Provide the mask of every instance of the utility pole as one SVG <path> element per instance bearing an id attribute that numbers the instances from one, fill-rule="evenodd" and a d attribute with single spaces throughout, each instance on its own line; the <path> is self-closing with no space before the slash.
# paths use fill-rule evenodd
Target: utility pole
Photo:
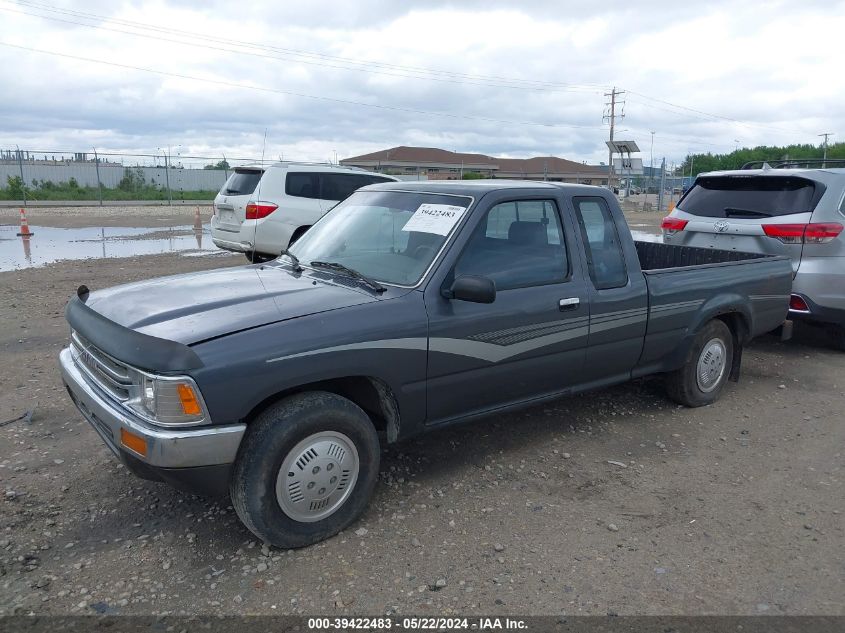
<path id="1" fill-rule="evenodd" d="M 610 93 L 605 93 L 604 97 L 609 97 L 610 101 L 605 103 L 608 109 L 603 117 L 603 121 L 609 121 L 609 141 L 613 142 L 614 136 L 615 122 L 618 115 L 620 121 L 624 118 L 624 113 L 617 115 L 616 110 L 618 105 L 624 106 L 624 101 L 619 103 L 618 97 L 625 93 L 613 87 Z M 612 190 L 613 154 L 613 150 L 609 147 L 608 174 L 607 187 Z"/>
<path id="2" fill-rule="evenodd" d="M 828 138 L 835 133 L 823 133 L 818 135 L 820 137 L 824 137 L 823 146 L 823 163 L 822 168 L 825 168 L 826 166 L 825 162 L 827 158 Z"/>

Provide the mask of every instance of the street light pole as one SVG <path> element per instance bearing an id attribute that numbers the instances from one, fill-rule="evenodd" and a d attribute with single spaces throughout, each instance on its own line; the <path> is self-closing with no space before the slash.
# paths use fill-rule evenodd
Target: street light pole
<path id="1" fill-rule="evenodd" d="M 94 148 L 95 160 L 95 164 L 96 174 L 98 185 L 98 190 L 99 206 L 103 206 L 102 188 L 101 177 L 100 179 L 99 161 L 97 151 L 95 146 Z"/>

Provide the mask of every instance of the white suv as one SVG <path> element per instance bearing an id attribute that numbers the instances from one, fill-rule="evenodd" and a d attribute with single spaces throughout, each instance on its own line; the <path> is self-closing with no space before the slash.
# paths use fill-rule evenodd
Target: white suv
<path id="1" fill-rule="evenodd" d="M 394 177 L 375 174 L 362 169 L 297 163 L 281 162 L 266 167 L 258 166 L 236 167 L 214 200 L 214 214 L 211 221 L 211 233 L 214 244 L 223 249 L 245 253 L 249 260 L 255 262 L 267 261 L 276 257 L 298 238 L 315 222 L 339 202 L 361 187 L 374 183 L 396 181 Z"/>

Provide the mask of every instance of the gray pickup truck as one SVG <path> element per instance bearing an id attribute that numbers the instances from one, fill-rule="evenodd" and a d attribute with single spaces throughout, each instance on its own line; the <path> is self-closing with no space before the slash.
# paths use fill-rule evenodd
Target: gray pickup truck
<path id="1" fill-rule="evenodd" d="M 787 316 L 792 274 L 788 257 L 633 241 L 616 199 L 605 189 L 580 185 L 495 181 L 389 183 L 365 187 L 338 205 L 274 262 L 161 278 L 93 292 L 81 286 L 66 308 L 72 339 L 59 358 L 68 393 L 96 432 L 134 474 L 192 491 L 229 494 L 240 519 L 258 538 L 280 547 L 302 547 L 328 537 L 350 525 L 364 511 L 377 480 L 381 442 L 391 443 L 437 428 L 656 373 L 665 373 L 669 397 L 687 406 L 702 406 L 717 400 L 728 378 L 738 378 L 742 346 L 754 336 L 776 329 Z"/>

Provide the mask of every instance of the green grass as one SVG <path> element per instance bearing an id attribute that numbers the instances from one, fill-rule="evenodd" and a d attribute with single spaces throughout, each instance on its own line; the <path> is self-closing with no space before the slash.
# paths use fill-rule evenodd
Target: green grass
<path id="1" fill-rule="evenodd" d="M 99 201 L 99 193 L 96 187 L 59 187 L 47 189 L 37 188 L 27 188 L 26 197 L 27 201 Z M 147 187 L 134 191 L 129 191 L 113 188 L 102 188 L 102 197 L 103 201 L 127 201 L 168 200 L 167 191 L 154 187 Z M 218 191 L 183 191 L 173 190 L 172 195 L 172 200 L 213 200 Z M 20 190 L 0 189 L 0 200 L 23 200 Z"/>
<path id="2" fill-rule="evenodd" d="M 129 201 L 168 200 L 167 190 L 159 186 L 146 182 L 139 170 L 133 170 L 126 168 L 124 177 L 116 188 L 99 188 L 91 186 L 81 186 L 72 178 L 66 182 L 55 183 L 47 180 L 33 180 L 32 186 L 25 186 L 19 176 L 7 176 L 7 187 L 0 190 L 0 200 L 23 200 L 25 191 L 27 201 L 98 201 L 101 195 L 104 201 Z M 170 193 L 173 200 L 213 200 L 217 191 L 174 190 Z"/>

